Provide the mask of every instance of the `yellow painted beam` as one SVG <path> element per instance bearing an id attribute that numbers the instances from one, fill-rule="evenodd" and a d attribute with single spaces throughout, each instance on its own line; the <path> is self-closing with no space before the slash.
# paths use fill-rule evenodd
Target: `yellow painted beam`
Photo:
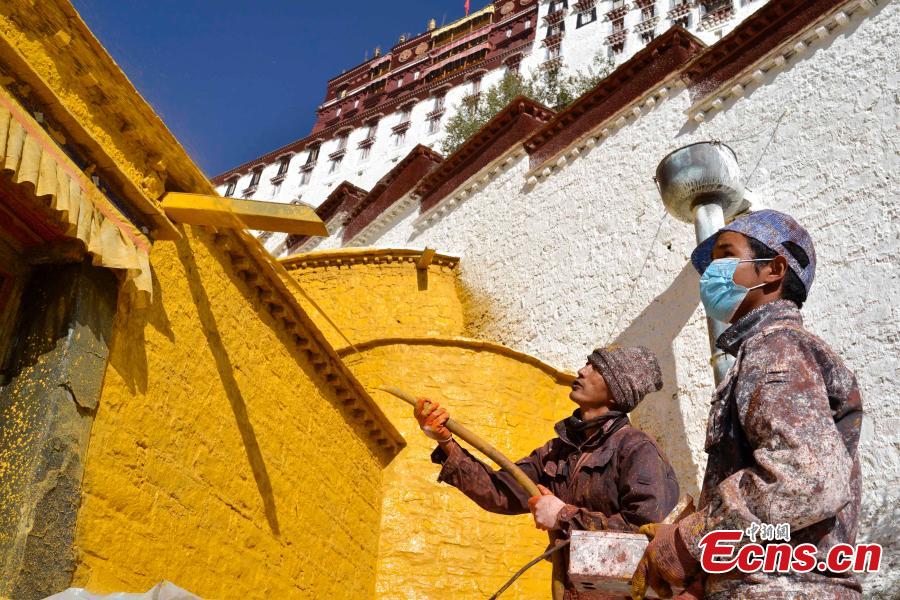
<path id="1" fill-rule="evenodd" d="M 328 232 L 325 225 L 312 208 L 304 205 L 297 205 L 219 197 L 211 195 L 174 192 L 168 192 L 162 199 L 162 208 L 166 215 L 175 221 L 188 224 L 226 228 L 245 228 L 266 231 L 274 231 L 300 235 L 319 236 L 327 236 Z"/>
<path id="2" fill-rule="evenodd" d="M 416 264 L 417 269 L 427 269 L 432 262 L 436 253 L 434 249 L 426 247 L 423 252 Z"/>

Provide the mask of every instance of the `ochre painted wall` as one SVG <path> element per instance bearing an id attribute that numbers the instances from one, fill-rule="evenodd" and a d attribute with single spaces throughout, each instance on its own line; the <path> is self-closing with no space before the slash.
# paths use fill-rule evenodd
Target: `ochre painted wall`
<path id="1" fill-rule="evenodd" d="M 372 598 L 374 591 L 381 505 L 383 463 L 343 418 L 328 387 L 286 340 L 278 324 L 254 301 L 248 300 L 241 280 L 236 279 L 205 231 L 188 228 L 182 241 L 157 243 L 151 256 L 155 275 L 154 305 L 145 313 L 119 307 L 110 361 L 88 451 L 76 540 L 79 563 L 73 584 L 98 592 L 145 590 L 164 578 L 207 598 Z"/>
<path id="2" fill-rule="evenodd" d="M 555 436 L 552 425 L 574 409 L 567 397 L 569 376 L 533 359 L 492 344 L 463 340 L 466 310 L 457 288 L 455 261 L 444 260 L 428 269 L 426 286 L 414 261 L 400 259 L 396 251 L 346 250 L 340 265 L 329 259 L 327 266 L 311 252 L 305 267 L 299 257 L 287 262 L 291 274 L 360 349 L 360 354 L 344 348 L 345 361 L 409 443 L 385 471 L 377 588 L 378 599 L 486 598 L 496 591 L 518 568 L 546 549 L 547 535 L 535 529 L 531 515 L 506 516 L 487 513 L 449 485 L 436 483 L 439 467 L 429 460 L 435 444 L 419 431 L 408 405 L 376 389 L 380 385 L 394 385 L 417 395 L 426 395 L 448 406 L 453 416 L 487 439 L 515 461 Z M 549 562 L 533 567 L 503 597 L 529 599 L 549 598 Z M 298 299 L 336 346 L 343 340 L 306 299 Z"/>
<path id="3" fill-rule="evenodd" d="M 464 315 L 457 291 L 456 259 L 439 256 L 427 270 L 416 269 L 414 259 L 407 250 L 380 254 L 365 250 L 352 249 L 326 253 L 309 253 L 307 263 L 299 263 L 297 257 L 284 262 L 287 269 L 312 300 L 320 306 L 354 344 L 384 337 L 449 336 L 463 335 L 464 330 Z M 297 299 L 335 348 L 342 348 L 348 344 L 310 303 L 308 299 L 298 294 Z"/>
<path id="4" fill-rule="evenodd" d="M 435 444 L 420 432 L 408 405 L 374 388 L 380 385 L 395 385 L 417 395 L 424 395 L 448 407 L 450 414 L 516 461 L 555 436 L 552 425 L 572 411 L 564 378 L 497 351 L 440 345 L 397 345 L 373 348 L 346 360 L 350 367 L 409 442 L 384 473 L 385 486 L 377 587 L 377 598 L 390 599 L 489 598 L 517 569 L 546 549 L 547 535 L 537 530 L 530 515 L 507 516 L 488 513 L 451 486 L 435 481 L 440 468 L 429 460 Z M 522 600 L 549 598 L 550 563 L 542 563 L 526 573 L 503 597 Z"/>

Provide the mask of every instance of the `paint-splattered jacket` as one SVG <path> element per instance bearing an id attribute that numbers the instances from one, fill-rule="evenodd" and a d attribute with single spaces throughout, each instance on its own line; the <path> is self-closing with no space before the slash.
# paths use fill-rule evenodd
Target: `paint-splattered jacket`
<path id="1" fill-rule="evenodd" d="M 719 337 L 717 346 L 736 357 L 735 363 L 715 393 L 709 417 L 706 442 L 708 461 L 698 512 L 681 522 L 680 532 L 693 556 L 700 558 L 699 540 L 710 530 L 745 529 L 753 523 L 790 524 L 791 545 L 810 542 L 818 547 L 817 561 L 823 560 L 825 551 L 837 543 L 855 543 L 861 487 L 857 450 L 862 418 L 862 404 L 855 377 L 825 343 L 804 329 L 799 309 L 789 301 L 781 300 L 763 305 L 741 318 Z M 745 574 L 738 572 L 706 577 L 706 599 L 858 598 L 860 587 L 853 575 L 833 573 Z"/>
<path id="2" fill-rule="evenodd" d="M 578 421 L 572 417 L 556 424 L 555 430 L 558 436 L 516 463 L 533 481 L 545 486 L 566 503 L 558 518 L 559 529 L 553 532 L 554 539 L 565 539 L 572 529 L 635 531 L 640 525 L 661 520 L 677 503 L 679 488 L 671 465 L 651 437 L 630 425 L 625 414 L 605 422 L 600 431 L 585 440 L 583 434 L 566 426 Z M 494 470 L 475 458 L 455 442 L 446 454 L 439 446 L 432 455 L 432 461 L 443 465 L 438 480 L 453 485 L 487 511 L 503 514 L 529 513 L 528 495 L 507 472 Z M 567 579 L 567 598 L 575 598 L 571 584 Z M 567 571 L 567 555 L 564 562 Z"/>

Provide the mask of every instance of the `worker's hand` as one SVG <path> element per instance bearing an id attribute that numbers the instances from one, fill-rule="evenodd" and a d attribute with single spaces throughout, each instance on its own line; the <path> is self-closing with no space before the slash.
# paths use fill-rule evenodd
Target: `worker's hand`
<path id="1" fill-rule="evenodd" d="M 548 531 L 554 529 L 556 526 L 559 513 L 566 504 L 552 493 L 549 489 L 541 485 L 537 485 L 542 495 L 536 496 L 532 496 L 528 501 L 529 507 L 534 518 L 536 527 L 539 529 Z"/>
<path id="2" fill-rule="evenodd" d="M 672 587 L 682 587 L 699 572 L 699 564 L 688 551 L 680 535 L 677 524 L 661 524 L 653 523 L 641 527 L 639 532 L 648 535 L 651 540 L 632 578 L 632 591 L 631 596 L 633 600 L 641 600 L 645 597 L 648 586 L 657 592 L 660 598 L 672 598 Z"/>
<path id="3" fill-rule="evenodd" d="M 438 403 L 429 400 L 425 398 L 419 398 L 416 403 L 414 410 L 414 416 L 418 422 L 420 427 L 426 436 L 441 443 L 446 442 L 452 439 L 452 433 L 446 428 L 445 424 L 450 418 L 446 410 L 440 407 Z"/>

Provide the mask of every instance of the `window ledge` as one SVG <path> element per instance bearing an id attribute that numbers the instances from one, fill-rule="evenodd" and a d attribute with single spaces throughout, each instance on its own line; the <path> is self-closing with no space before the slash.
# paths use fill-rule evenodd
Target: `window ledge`
<path id="1" fill-rule="evenodd" d="M 392 132 L 396 134 L 406 132 L 410 128 L 411 124 L 411 120 L 407 120 L 400 123 L 392 128 Z"/>

